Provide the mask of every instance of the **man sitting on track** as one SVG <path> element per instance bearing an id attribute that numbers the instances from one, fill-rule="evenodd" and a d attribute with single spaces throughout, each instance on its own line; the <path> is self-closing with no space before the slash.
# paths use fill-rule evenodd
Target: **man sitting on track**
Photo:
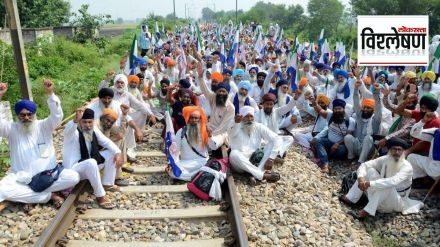
<path id="1" fill-rule="evenodd" d="M 235 118 L 235 123 L 229 133 L 231 145 L 230 162 L 234 170 L 238 172 L 247 172 L 257 179 L 262 180 L 264 179 L 268 182 L 276 182 L 280 179 L 280 175 L 275 172 L 264 171 L 267 170 L 271 170 L 275 159 L 279 153 L 278 149 L 281 145 L 281 140 L 276 133 L 272 131 L 267 127 L 254 121 L 254 108 L 249 106 L 245 106 L 240 109 L 239 114 Z M 266 142 L 264 149 L 264 154 L 261 160 L 257 166 L 251 163 L 250 158 L 255 151 L 260 148 L 262 139 Z"/>
<path id="2" fill-rule="evenodd" d="M 182 172 L 179 177 L 175 177 L 171 170 L 168 172 L 170 176 L 180 180 L 190 181 L 192 177 L 199 171 L 201 167 L 205 165 L 209 158 L 207 146 L 208 140 L 208 135 L 206 130 L 207 118 L 201 107 L 197 106 L 188 106 L 183 109 L 183 115 L 187 124 L 176 133 L 176 156 L 180 159 L 175 160 L 176 164 Z"/>
<path id="3" fill-rule="evenodd" d="M 62 120 L 63 114 L 59 98 L 54 93 L 54 87 L 51 81 L 45 79 L 44 84 L 46 91 L 49 96 L 47 102 L 49 107 L 50 113 L 48 118 L 41 120 L 37 120 L 35 114 L 38 106 L 33 102 L 28 100 L 18 101 L 15 105 L 15 112 L 18 118 L 18 122 L 7 122 L 0 119 L 0 136 L 8 139 L 10 152 L 11 168 L 11 172 L 0 181 L 0 203 L 5 200 L 10 201 L 26 203 L 45 203 L 52 199 L 56 207 L 59 208 L 63 202 L 63 198 L 56 194 L 56 192 L 72 187 L 79 182 L 79 177 L 78 173 L 70 169 L 63 169 L 59 175 L 58 179 L 49 187 L 41 192 L 35 192 L 28 186 L 33 176 L 39 173 L 53 168 L 57 165 L 52 133 Z M 7 90 L 7 85 L 0 82 L 0 100 Z M 4 207 L 4 205 L 0 205 L 0 212 Z"/>
<path id="4" fill-rule="evenodd" d="M 71 168 L 79 173 L 81 180 L 88 179 L 93 189 L 99 205 L 105 209 L 110 209 L 116 207 L 105 195 L 105 190 L 114 191 L 118 189 L 114 185 L 117 168 L 122 165 L 123 160 L 120 149 L 98 129 L 94 127 L 94 110 L 81 108 L 76 111 L 75 119 L 69 122 L 66 126 L 64 132 L 63 160 L 63 164 L 67 167 Z M 104 168 L 104 173 L 102 181 L 98 170 Z M 99 146 L 104 147 L 104 151 L 99 151 Z"/>

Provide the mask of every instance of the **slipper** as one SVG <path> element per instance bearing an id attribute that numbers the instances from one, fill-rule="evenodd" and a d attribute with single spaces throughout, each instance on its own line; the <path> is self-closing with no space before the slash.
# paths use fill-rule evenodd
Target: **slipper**
<path id="1" fill-rule="evenodd" d="M 280 180 L 280 174 L 275 172 L 271 173 L 267 173 L 268 175 L 265 180 L 269 183 L 274 183 Z"/>
<path id="2" fill-rule="evenodd" d="M 124 166 L 121 168 L 123 172 L 132 173 L 134 172 L 134 169 L 130 167 Z"/>
<path id="3" fill-rule="evenodd" d="M 116 207 L 116 204 L 115 204 L 108 199 L 106 199 L 108 200 L 100 203 L 98 201 L 98 204 L 101 208 L 106 209 L 112 209 Z"/>
<path id="4" fill-rule="evenodd" d="M 127 186 L 129 185 L 129 181 L 126 179 L 121 178 L 117 178 L 116 180 L 115 178 L 115 185 L 120 186 Z"/>
<path id="5" fill-rule="evenodd" d="M 278 158 L 275 158 L 274 163 L 279 165 L 283 165 L 284 163 L 284 159 L 280 157 L 276 157 Z"/>
<path id="6" fill-rule="evenodd" d="M 119 187 L 115 185 L 111 185 L 113 186 L 103 186 L 105 191 L 110 192 L 115 192 L 119 191 Z"/>

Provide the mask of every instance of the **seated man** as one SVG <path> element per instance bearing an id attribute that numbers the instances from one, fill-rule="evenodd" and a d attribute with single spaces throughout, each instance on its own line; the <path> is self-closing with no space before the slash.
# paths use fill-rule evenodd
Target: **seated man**
<path id="1" fill-rule="evenodd" d="M 171 177 L 187 181 L 190 181 L 193 176 L 199 171 L 201 167 L 205 165 L 209 158 L 207 146 L 208 142 L 208 135 L 206 130 L 207 118 L 201 107 L 197 106 L 188 106 L 183 109 L 183 115 L 187 124 L 176 133 L 176 157 L 180 157 L 174 161 L 182 172 L 179 177 L 175 177 L 171 169 L 168 172 Z"/>
<path id="2" fill-rule="evenodd" d="M 39 173 L 53 168 L 57 165 L 52 133 L 61 122 L 63 118 L 63 113 L 59 99 L 54 93 L 54 87 L 52 81 L 44 80 L 44 86 L 49 97 L 47 101 L 50 112 L 48 118 L 41 120 L 37 120 L 35 114 L 38 106 L 33 102 L 28 100 L 18 101 L 15 105 L 15 112 L 19 121 L 13 122 L 7 122 L 0 119 L 0 137 L 7 138 L 10 150 L 11 172 L 6 175 L 0 182 L 0 203 L 5 200 L 10 201 L 26 203 L 47 203 L 51 198 L 58 209 L 63 202 L 63 198 L 55 193 L 74 186 L 79 182 L 79 177 L 78 173 L 70 169 L 63 169 L 58 178 L 52 185 L 42 192 L 35 192 L 28 186 L 33 176 Z M 0 82 L 0 100 L 7 91 L 7 85 Z M 0 204 L 0 209 L 5 208 Z"/>
<path id="3" fill-rule="evenodd" d="M 278 124 L 280 118 L 284 115 L 289 112 L 294 108 L 296 104 L 295 100 L 290 101 L 289 104 L 285 105 L 281 107 L 274 107 L 276 99 L 275 95 L 271 93 L 267 93 L 262 97 L 263 103 L 263 109 L 259 110 L 255 115 L 255 121 L 262 124 L 267 127 L 275 133 L 279 135 L 282 145 L 280 148 L 280 153 L 276 160 L 278 164 L 284 162 L 279 158 L 284 156 L 288 149 L 292 145 L 293 141 L 292 136 L 284 135 L 280 135 L 281 133 Z"/>
<path id="4" fill-rule="evenodd" d="M 115 124 L 119 117 L 117 112 L 109 108 L 104 109 L 97 123 L 98 128 L 104 135 L 115 143 L 121 151 L 122 156 L 124 165 L 127 161 L 126 156 L 127 151 L 125 141 L 125 133 L 128 126 L 127 116 L 129 110 L 128 106 L 121 105 L 121 110 L 122 116 L 120 124 L 118 125 Z M 128 167 L 124 169 L 120 167 L 117 170 L 116 175 L 115 184 L 119 186 L 128 186 L 129 184 L 128 180 L 124 179 L 122 176 L 122 171 L 131 172 L 134 170 Z"/>
<path id="5" fill-rule="evenodd" d="M 198 65 L 198 71 L 200 86 L 202 92 L 205 96 L 208 99 L 211 111 L 210 118 L 207 126 L 208 128 L 208 134 L 210 137 L 208 143 L 209 148 L 213 150 L 218 150 L 226 141 L 227 143 L 228 136 L 227 132 L 233 122 L 234 116 L 234 105 L 228 100 L 228 96 L 230 88 L 229 84 L 223 83 L 217 84 L 215 93 L 210 90 L 207 86 L 206 82 L 203 78 L 203 72 L 202 67 L 200 62 Z"/>
<path id="6" fill-rule="evenodd" d="M 277 182 L 280 178 L 279 173 L 266 171 L 272 169 L 273 163 L 275 158 L 279 152 L 278 147 L 280 147 L 279 138 L 275 133 L 265 126 L 254 121 L 254 109 L 249 106 L 245 106 L 240 109 L 239 115 L 235 116 L 235 123 L 229 133 L 231 145 L 231 152 L 229 156 L 230 163 L 235 171 L 240 172 L 246 172 L 251 174 L 255 179 L 262 180 L 264 179 L 268 182 Z M 261 142 L 263 139 L 266 143 L 264 150 L 264 154 L 258 166 L 256 166 L 250 162 L 250 158 L 254 152 L 261 147 Z"/>
<path id="7" fill-rule="evenodd" d="M 350 117 L 346 119 L 345 116 L 345 101 L 340 99 L 336 99 L 332 102 L 333 106 L 333 112 L 329 120 L 328 127 L 323 130 L 317 135 L 312 140 L 310 144 L 314 149 L 319 160 L 319 165 L 322 172 L 327 173 L 329 172 L 329 156 L 332 157 L 342 159 L 346 158 L 347 154 L 347 149 L 344 143 L 344 137 L 348 134 L 352 133 L 355 129 L 356 123 L 354 119 Z"/>
<path id="8" fill-rule="evenodd" d="M 238 114 L 239 110 L 242 106 L 252 106 L 256 111 L 259 109 L 257 104 L 254 99 L 249 96 L 249 93 L 252 87 L 250 82 L 248 81 L 241 81 L 238 85 L 238 91 L 233 98 L 233 102 L 235 109 L 235 115 L 237 115 Z"/>
<path id="9" fill-rule="evenodd" d="M 64 132 L 63 159 L 63 165 L 76 171 L 80 174 L 81 180 L 88 179 L 93 189 L 99 205 L 105 209 L 110 209 L 117 206 L 106 197 L 105 190 L 114 191 L 118 188 L 114 186 L 116 171 L 122 164 L 123 160 L 120 149 L 97 128 L 94 126 L 94 110 L 81 108 L 76 111 L 75 119 L 70 121 L 66 126 Z M 99 169 L 104 169 L 104 174 L 101 182 Z M 99 151 L 99 146 L 104 147 L 104 151 Z"/>
<path id="10" fill-rule="evenodd" d="M 339 197 L 341 201 L 349 205 L 353 205 L 359 201 L 364 192 L 368 198 L 368 203 L 363 209 L 358 212 L 352 212 L 353 216 L 359 219 L 363 219 L 369 216 L 375 216 L 377 210 L 382 213 L 401 212 L 404 214 L 415 213 L 423 206 L 423 203 L 409 199 L 409 197 L 411 187 L 413 170 L 409 162 L 405 159 L 404 150 L 408 147 L 406 143 L 397 138 L 392 138 L 387 141 L 387 145 L 389 150 L 388 155 L 377 158 L 361 164 L 357 171 L 358 178 L 349 191 L 347 195 Z"/>
<path id="11" fill-rule="evenodd" d="M 353 109 L 356 114 L 356 126 L 353 135 L 347 134 L 344 138 L 344 143 L 348 151 L 348 159 L 353 160 L 358 157 L 358 164 L 365 162 L 374 149 L 374 144 L 373 135 L 379 135 L 380 128 L 382 117 L 382 105 L 380 102 L 380 85 L 376 82 L 374 93 L 374 99 L 364 98 L 361 106 L 360 101 L 359 92 L 358 88 L 362 82 L 359 79 L 356 83 L 356 89 L 353 96 Z"/>

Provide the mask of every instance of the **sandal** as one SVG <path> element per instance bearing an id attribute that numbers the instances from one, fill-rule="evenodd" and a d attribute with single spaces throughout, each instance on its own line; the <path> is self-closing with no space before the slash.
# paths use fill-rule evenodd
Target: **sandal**
<path id="1" fill-rule="evenodd" d="M 110 192 L 115 192 L 119 191 L 119 187 L 116 185 L 113 185 L 109 186 L 103 186 L 105 191 Z"/>
<path id="2" fill-rule="evenodd" d="M 54 205 L 56 209 L 59 209 L 62 205 L 64 203 L 64 199 L 60 196 L 56 194 L 52 194 L 51 199 L 52 200 Z"/>
<path id="3" fill-rule="evenodd" d="M 116 204 L 115 204 L 108 199 L 106 199 L 106 201 L 99 203 L 98 201 L 98 204 L 101 208 L 106 209 L 112 209 L 116 207 Z"/>
<path id="4" fill-rule="evenodd" d="M 124 166 L 121 168 L 123 172 L 132 173 L 134 172 L 134 169 L 130 167 L 126 166 Z"/>
<path id="5" fill-rule="evenodd" d="M 129 185 L 129 181 L 126 179 L 122 178 L 118 178 L 116 179 L 115 180 L 115 185 L 120 186 L 127 186 Z"/>
<path id="6" fill-rule="evenodd" d="M 266 173 L 265 180 L 269 183 L 274 183 L 280 180 L 280 174 L 275 172 L 270 172 L 272 173 Z"/>

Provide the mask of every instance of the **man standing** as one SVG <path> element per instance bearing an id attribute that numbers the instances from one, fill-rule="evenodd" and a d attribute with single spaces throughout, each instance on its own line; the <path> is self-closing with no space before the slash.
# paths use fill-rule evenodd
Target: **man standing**
<path id="1" fill-rule="evenodd" d="M 235 118 L 235 123 L 229 132 L 231 148 L 231 152 L 229 158 L 231 164 L 235 171 L 240 172 L 245 172 L 249 173 L 258 180 L 265 180 L 268 182 L 277 182 L 280 178 L 279 173 L 266 171 L 264 170 L 271 170 L 275 159 L 279 152 L 278 147 L 281 146 L 279 137 L 275 133 L 265 126 L 254 121 L 254 108 L 249 106 L 245 106 L 240 109 L 239 114 Z M 254 152 L 261 147 L 261 142 L 263 139 L 266 143 L 264 150 L 264 155 L 257 167 L 249 161 L 250 158 Z"/>
<path id="2" fill-rule="evenodd" d="M 412 181 L 413 170 L 410 163 L 405 158 L 404 151 L 408 144 L 396 138 L 392 138 L 387 141 L 387 145 L 389 150 L 388 155 L 366 162 L 361 164 L 357 171 L 358 178 L 349 191 L 347 195 L 339 197 L 341 201 L 351 206 L 359 201 L 364 192 L 368 198 L 368 203 L 363 209 L 358 212 L 350 212 L 354 217 L 359 219 L 363 219 L 369 216 L 375 216 L 376 210 L 383 213 L 400 212 L 404 214 L 415 213 L 423 206 L 423 203 L 409 199 L 409 195 L 411 187 Z"/>
<path id="3" fill-rule="evenodd" d="M 63 118 L 63 113 L 59 99 L 54 93 L 54 88 L 53 83 L 49 80 L 44 80 L 44 86 L 49 97 L 47 101 L 50 112 L 49 118 L 41 120 L 37 120 L 35 114 L 38 106 L 33 102 L 28 100 L 20 100 L 15 105 L 15 112 L 19 121 L 13 122 L 7 122 L 0 119 L 0 137 L 7 138 L 10 150 L 11 172 L 4 177 L 0 182 L 0 203 L 5 200 L 10 201 L 26 203 L 46 203 L 51 199 L 58 209 L 63 202 L 63 198 L 54 193 L 75 186 L 79 181 L 79 177 L 78 173 L 70 169 L 63 169 L 59 175 L 58 179 L 52 185 L 42 192 L 35 192 L 28 186 L 33 176 L 46 170 L 52 169 L 57 165 L 52 133 L 61 122 Z M 0 83 L 0 100 L 7 91 L 7 84 Z"/>
<path id="4" fill-rule="evenodd" d="M 109 200 L 106 196 L 105 190 L 114 191 L 118 188 L 114 186 L 116 171 L 122 164 L 123 158 L 121 154 L 121 150 L 96 127 L 94 123 L 94 114 L 93 110 L 86 108 L 85 110 L 81 108 L 76 111 L 75 119 L 70 121 L 66 126 L 64 132 L 63 159 L 63 165 L 76 171 L 80 174 L 80 180 L 87 179 L 91 184 L 98 202 L 99 206 L 105 209 L 110 209 L 117 206 Z M 102 182 L 99 171 L 100 169 L 104 169 L 104 173 Z M 104 148 L 104 152 L 99 150 L 100 146 Z"/>
<path id="5" fill-rule="evenodd" d="M 176 157 L 180 158 L 175 161 L 177 166 L 181 169 L 182 173 L 179 177 L 175 177 L 173 172 L 171 170 L 168 172 L 170 176 L 180 180 L 190 181 L 193 176 L 199 171 L 201 167 L 205 165 L 209 158 L 207 146 L 208 142 L 208 135 L 206 130 L 207 118 L 201 107 L 197 106 L 186 106 L 183 110 L 183 115 L 187 124 L 176 133 Z"/>

